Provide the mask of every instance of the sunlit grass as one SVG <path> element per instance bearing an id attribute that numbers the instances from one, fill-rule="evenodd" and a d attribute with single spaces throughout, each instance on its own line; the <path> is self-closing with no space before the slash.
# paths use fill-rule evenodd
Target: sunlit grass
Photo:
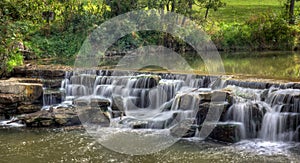
<path id="1" fill-rule="evenodd" d="M 283 5 L 285 1 L 283 0 L 223 0 L 226 4 L 226 6 L 221 8 L 216 11 L 210 10 L 208 17 L 211 20 L 215 20 L 219 22 L 233 23 L 235 22 L 239 23 L 249 19 L 252 15 L 253 16 L 263 13 L 270 13 L 270 12 L 279 14 L 282 10 L 284 5 Z M 203 12 L 201 9 L 199 16 L 204 16 L 205 12 L 203 8 Z M 296 2 L 296 11 L 300 6 L 300 2 Z M 196 5 L 195 8 L 199 8 Z"/>

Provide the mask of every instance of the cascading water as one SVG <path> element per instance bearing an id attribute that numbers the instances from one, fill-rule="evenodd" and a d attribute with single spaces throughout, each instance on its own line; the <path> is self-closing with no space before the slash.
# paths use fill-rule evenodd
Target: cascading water
<path id="1" fill-rule="evenodd" d="M 300 122 L 299 116 L 300 108 L 300 90 L 294 89 L 281 89 L 273 87 L 269 89 L 256 89 L 244 88 L 237 86 L 225 84 L 221 79 L 211 83 L 210 77 L 202 76 L 191 78 L 186 75 L 162 74 L 157 75 L 153 74 L 143 74 L 137 73 L 133 75 L 126 76 L 113 74 L 109 71 L 102 71 L 91 71 L 78 74 L 70 72 L 66 73 L 66 77 L 61 86 L 66 95 L 65 102 L 71 103 L 79 97 L 86 96 L 96 99 L 106 99 L 111 102 L 108 109 L 111 113 L 112 118 L 122 118 L 116 123 L 121 123 L 128 127 L 135 128 L 153 128 L 157 129 L 172 128 L 175 130 L 174 123 L 185 119 L 190 122 L 188 128 L 195 124 L 200 125 L 203 123 L 203 113 L 196 112 L 207 112 L 205 105 L 210 102 L 213 105 L 222 105 L 225 109 L 222 114 L 218 125 L 229 126 L 233 127 L 237 125 L 238 130 L 236 131 L 241 139 L 259 138 L 274 141 L 299 141 L 299 134 L 298 134 Z M 218 101 L 213 104 L 211 100 L 206 99 L 208 95 L 214 92 L 209 87 L 219 88 L 230 91 L 233 100 L 223 99 L 224 103 Z M 116 99 L 120 99 L 116 108 Z M 125 113 L 125 117 L 120 116 Z M 195 116 L 196 114 L 201 116 Z"/>
<path id="2" fill-rule="evenodd" d="M 261 128 L 261 120 L 264 115 L 265 104 L 261 101 L 261 96 L 262 90 L 254 89 L 244 88 L 233 86 L 227 86 L 227 89 L 231 89 L 234 95 L 234 101 L 233 105 L 229 108 L 226 114 L 226 120 L 229 121 L 240 122 L 241 126 L 241 137 L 242 139 L 249 138 L 256 138 Z"/>
<path id="3" fill-rule="evenodd" d="M 114 113 L 113 116 L 121 114 L 115 114 L 116 111 L 120 111 L 120 108 L 116 108 L 114 104 L 114 97 L 121 97 L 122 99 L 121 105 L 124 110 L 121 110 L 123 113 L 126 109 L 126 116 L 122 121 L 122 123 L 128 122 L 133 123 L 135 128 L 139 126 L 145 128 L 158 128 L 162 129 L 168 127 L 172 127 L 174 118 L 175 116 L 177 121 L 190 118 L 195 117 L 196 113 L 192 113 L 197 110 L 198 101 L 195 101 L 190 104 L 184 104 L 186 108 L 179 108 L 184 105 L 178 106 L 178 100 L 182 97 L 177 93 L 181 90 L 192 89 L 203 87 L 204 85 L 208 85 L 208 77 L 204 77 L 194 80 L 187 80 L 185 83 L 186 75 L 161 75 L 161 76 L 149 74 L 139 74 L 127 76 L 112 76 L 103 70 L 99 72 L 92 72 L 92 74 L 85 73 L 83 74 L 76 74 L 70 75 L 70 73 L 66 74 L 66 79 L 62 82 L 62 86 L 61 90 L 64 90 L 66 95 L 66 102 L 70 103 L 71 102 L 78 97 L 87 96 L 100 99 L 107 99 L 113 103 L 108 108 Z M 138 126 L 137 121 L 142 121 L 147 124 L 139 125 Z M 133 118 L 136 120 L 123 120 L 127 118 Z M 195 94 L 192 98 L 196 98 Z"/>
<path id="4" fill-rule="evenodd" d="M 299 136 L 300 114 L 299 115 L 300 107 L 300 90 L 288 89 L 284 90 L 274 90 L 274 92 L 270 91 L 268 98 L 266 99 L 266 103 L 268 103 L 270 107 L 269 107 L 267 112 L 264 117 L 263 122 L 261 133 L 261 138 L 269 140 L 278 141 L 290 141 L 294 140 L 299 141 Z"/>
<path id="5" fill-rule="evenodd" d="M 241 122 L 243 130 L 242 138 L 260 138 L 265 140 L 276 141 L 299 141 L 299 127 L 300 123 L 299 114 L 299 102 L 300 90 L 294 89 L 287 89 L 271 88 L 267 90 L 243 88 L 234 86 L 229 86 L 233 91 L 235 95 L 235 100 L 233 105 L 229 109 L 227 113 L 227 121 L 231 121 Z"/>

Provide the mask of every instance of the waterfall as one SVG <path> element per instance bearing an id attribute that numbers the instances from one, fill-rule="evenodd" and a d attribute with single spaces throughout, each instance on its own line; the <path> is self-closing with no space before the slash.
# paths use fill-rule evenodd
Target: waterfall
<path id="1" fill-rule="evenodd" d="M 235 86 L 227 86 L 226 89 L 231 89 L 234 95 L 234 102 L 229 108 L 226 114 L 226 121 L 240 124 L 241 132 L 241 139 L 252 138 L 256 138 L 261 128 L 262 118 L 264 115 L 266 105 L 261 101 L 261 96 L 262 90 L 256 89 L 243 88 Z"/>
<path id="2" fill-rule="evenodd" d="M 113 73 L 110 71 L 99 70 L 95 71 L 86 71 L 78 73 L 68 72 L 61 85 L 61 90 L 66 97 L 64 98 L 65 102 L 72 103 L 80 97 L 95 99 L 107 99 L 110 103 L 107 110 L 111 113 L 114 126 L 118 126 L 129 127 L 135 129 L 147 128 L 154 129 L 163 129 L 168 128 L 176 136 L 184 136 L 185 134 L 178 131 L 184 131 L 189 133 L 188 135 L 196 135 L 197 130 L 192 129 L 201 126 L 209 109 L 224 109 L 221 115 L 220 122 L 216 123 L 216 128 L 213 132 L 218 132 L 218 134 L 230 134 L 241 139 L 247 139 L 258 138 L 271 141 L 299 141 L 300 119 L 300 89 L 289 89 L 278 87 L 264 88 L 255 86 L 256 89 L 248 88 L 244 88 L 240 86 L 228 85 L 235 82 L 226 82 L 215 77 L 211 80 L 208 76 L 197 76 L 166 74 L 136 73 L 124 75 L 124 73 Z M 226 96 L 225 101 L 212 101 L 212 95 L 215 90 L 230 91 L 232 99 Z M 214 105 L 220 105 L 220 107 L 208 108 Z M 52 103 L 47 101 L 47 97 L 45 95 L 45 103 Z"/>
<path id="3" fill-rule="evenodd" d="M 50 106 L 59 104 L 64 100 L 63 97 L 63 92 L 62 92 L 59 90 L 55 90 L 47 88 L 44 87 L 43 90 L 43 105 L 42 109 L 48 109 Z"/>
<path id="4" fill-rule="evenodd" d="M 294 89 L 280 89 L 272 87 L 268 90 L 253 89 L 237 87 L 238 86 L 227 86 L 228 89 L 232 89 L 235 95 L 235 100 L 233 105 L 228 109 L 227 114 L 226 120 L 228 121 L 241 122 L 244 129 L 243 138 L 260 138 L 265 140 L 276 141 L 299 141 L 299 134 L 298 134 L 300 122 L 300 113 L 299 115 L 300 107 L 300 90 Z"/>
<path id="5" fill-rule="evenodd" d="M 299 131 L 300 120 L 300 116 L 299 111 L 300 107 L 300 90 L 288 89 L 282 90 L 276 90 L 273 92 L 271 92 L 266 100 L 270 107 L 265 115 L 263 119 L 263 123 L 261 132 L 260 137 L 267 140 L 278 141 L 291 141 L 299 139 L 298 131 Z"/>
<path id="6" fill-rule="evenodd" d="M 264 104 L 260 102 L 256 102 L 248 101 L 249 102 L 237 103 L 232 105 L 229 109 L 227 113 L 228 119 L 230 119 L 235 122 L 241 122 L 243 130 L 243 133 L 241 133 L 242 137 L 242 139 L 251 138 L 256 138 L 258 135 L 259 130 L 260 132 L 262 122 L 261 121 L 262 118 L 264 114 L 264 110 L 265 108 Z"/>

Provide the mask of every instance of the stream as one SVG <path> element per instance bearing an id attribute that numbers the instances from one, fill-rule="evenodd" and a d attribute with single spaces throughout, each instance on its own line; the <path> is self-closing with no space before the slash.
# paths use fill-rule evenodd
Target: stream
<path id="1" fill-rule="evenodd" d="M 124 75 L 120 72 L 113 72 L 106 70 L 93 70 L 89 71 L 79 72 L 67 71 L 59 89 L 54 91 L 62 93 L 62 99 L 57 100 L 55 96 L 47 88 L 43 88 L 43 109 L 47 110 L 52 106 L 73 104 L 79 106 L 80 113 L 79 117 L 85 129 L 74 130 L 66 128 L 30 128 L 18 123 L 12 123 L 8 126 L 4 124 L 9 120 L 0 121 L 0 162 L 125 162 L 249 162 L 300 162 L 300 92 L 299 85 L 261 83 L 257 82 L 246 82 L 199 75 L 191 76 L 187 74 L 147 73 L 141 72 Z M 246 54 L 236 59 L 233 55 L 223 55 L 225 69 L 227 74 L 234 74 L 246 76 L 268 78 L 293 81 L 299 81 L 300 56 L 295 53 L 269 53 L 258 56 L 254 55 L 250 57 Z M 214 112 L 219 116 L 217 120 L 209 123 L 215 125 L 211 134 L 204 140 L 201 131 L 205 127 L 204 122 L 209 113 L 208 109 L 222 109 Z M 103 115 L 99 116 L 80 108 L 93 107 L 94 103 L 105 111 L 109 120 L 103 120 Z M 190 65 L 197 71 L 206 72 L 200 60 L 187 59 Z M 159 150 L 153 150 L 145 155 L 134 147 L 145 147 L 160 148 L 160 143 L 164 147 Z M 150 136 L 156 133 L 162 133 L 168 129 L 168 138 L 171 143 L 166 142 L 165 134 L 157 140 L 162 141 L 157 143 L 155 138 Z M 117 103 L 118 98 L 122 99 L 121 106 Z M 181 128 L 179 124 L 185 124 L 187 128 Z M 143 140 L 139 140 L 138 134 L 142 135 Z M 144 136 L 149 136 L 146 140 Z"/>
<path id="2" fill-rule="evenodd" d="M 300 148 L 300 143 L 276 142 L 264 141 L 259 139 L 251 140 L 246 140 L 233 144 L 222 144 L 210 141 L 202 141 L 196 138 L 187 138 L 181 140 L 165 150 L 151 154 L 135 156 L 122 154 L 114 152 L 103 147 L 85 132 L 83 131 L 65 131 L 61 129 L 33 129 L 11 128 L 9 129 L 1 129 L 0 138 L 1 162 L 125 162 L 150 162 L 224 162 L 298 162 L 300 158 L 299 150 Z"/>

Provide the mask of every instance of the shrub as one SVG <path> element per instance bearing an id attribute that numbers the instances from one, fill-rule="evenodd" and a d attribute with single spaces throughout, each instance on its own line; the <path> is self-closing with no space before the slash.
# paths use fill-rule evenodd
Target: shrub
<path id="1" fill-rule="evenodd" d="M 297 45 L 299 34 L 299 27 L 294 25 L 290 25 L 285 19 L 277 15 L 272 13 L 263 14 L 252 17 L 244 23 L 233 23 L 229 24 L 223 23 L 219 24 L 214 30 L 216 31 L 210 31 L 208 32 L 213 33 L 212 38 L 216 45 L 218 49 L 227 51 L 244 50 L 290 50 L 294 49 Z"/>

